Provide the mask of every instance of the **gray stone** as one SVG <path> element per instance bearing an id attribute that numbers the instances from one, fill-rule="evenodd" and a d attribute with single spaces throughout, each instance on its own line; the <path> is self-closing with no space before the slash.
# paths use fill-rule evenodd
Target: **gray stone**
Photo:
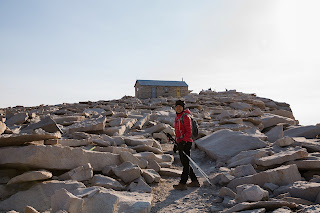
<path id="1" fill-rule="evenodd" d="M 236 193 L 231 190 L 231 189 L 226 187 L 222 187 L 219 191 L 219 197 L 223 197 L 222 198 L 226 196 L 228 196 L 234 199 L 236 197 Z"/>
<path id="2" fill-rule="evenodd" d="M 115 175 L 120 178 L 126 183 L 129 183 L 134 180 L 141 176 L 141 170 L 139 166 L 135 165 L 130 162 L 125 162 L 123 163 L 117 167 L 113 169 Z"/>
<path id="3" fill-rule="evenodd" d="M 252 175 L 247 176 L 238 178 L 232 180 L 228 185 L 229 188 L 234 188 L 239 185 L 246 184 L 255 184 L 261 186 L 261 187 L 267 182 L 273 183 L 281 186 L 282 185 L 286 185 L 301 180 L 301 176 L 296 165 L 286 165 L 288 166 L 283 166 L 273 169 L 272 169 Z"/>
<path id="4" fill-rule="evenodd" d="M 281 124 L 277 125 L 270 130 L 266 133 L 264 134 L 268 137 L 268 141 L 270 142 L 274 142 L 279 139 L 283 137 L 284 133 L 283 129 L 283 125 L 279 125 Z"/>
<path id="5" fill-rule="evenodd" d="M 64 180 L 70 180 L 83 181 L 91 179 L 93 176 L 93 169 L 90 163 L 88 163 L 84 165 L 71 170 L 71 171 L 65 173 L 59 176 L 59 179 Z"/>
<path id="6" fill-rule="evenodd" d="M 290 150 L 282 151 L 273 155 L 265 157 L 260 158 L 255 160 L 256 164 L 259 165 L 267 167 L 267 166 L 283 164 L 285 162 L 306 158 L 308 156 L 308 152 L 303 148 L 302 149 L 296 150 Z"/>
<path id="7" fill-rule="evenodd" d="M 121 126 L 112 127 L 108 127 L 104 129 L 104 133 L 105 133 L 111 136 L 120 136 L 124 134 L 126 130 L 126 126 L 125 125 L 121 125 Z"/>
<path id="8" fill-rule="evenodd" d="M 286 136 L 284 137 L 279 139 L 275 142 L 278 146 L 282 147 L 289 146 L 293 144 L 294 144 L 294 140 L 290 137 Z"/>
<path id="9" fill-rule="evenodd" d="M 6 120 L 6 122 L 5 122 L 7 126 L 20 125 L 26 122 L 29 117 L 28 113 L 22 112 L 24 113 L 18 113 Z"/>
<path id="10" fill-rule="evenodd" d="M 51 197 L 51 204 L 52 212 L 56 212 L 60 210 L 64 210 L 70 213 L 80 213 L 82 212 L 83 204 L 84 203 L 83 199 L 79 198 L 75 196 L 71 193 L 66 190 L 67 189 L 61 188 L 63 189 L 56 190 L 54 194 Z"/>
<path id="11" fill-rule="evenodd" d="M 114 179 L 110 177 L 105 176 L 97 174 L 95 175 L 94 175 L 90 182 L 92 186 L 101 186 L 105 188 L 110 188 L 116 190 L 123 190 L 124 188 L 125 187 L 121 185 L 121 183 Z"/>
<path id="12" fill-rule="evenodd" d="M 310 152 L 320 152 L 320 142 L 319 144 L 320 140 L 318 139 L 307 139 L 303 137 L 294 137 L 293 140 L 295 141 L 294 146 L 301 146 L 307 149 L 309 153 Z"/>
<path id="13" fill-rule="evenodd" d="M 289 164 L 293 164 L 297 165 L 298 168 L 302 170 L 318 170 L 320 167 L 320 158 L 319 153 L 311 153 L 307 158 L 299 160 L 291 161 L 287 163 Z"/>
<path id="14" fill-rule="evenodd" d="M 295 209 L 299 206 L 296 204 L 284 201 L 260 201 L 252 203 L 246 202 L 240 203 L 226 210 L 220 212 L 223 213 L 231 213 L 238 212 L 251 209 L 255 209 L 264 208 L 270 210 L 272 210 L 286 206 L 292 209 Z"/>
<path id="15" fill-rule="evenodd" d="M 154 160 L 158 163 L 168 162 L 171 163 L 173 162 L 174 158 L 172 155 L 168 154 L 155 154 L 152 152 L 141 152 L 143 153 L 138 153 L 133 155 L 139 158 L 139 159 L 142 158 L 146 159 L 147 161 Z"/>
<path id="16" fill-rule="evenodd" d="M 285 123 L 290 125 L 294 125 L 296 124 L 295 120 L 285 117 L 277 115 L 267 113 L 263 113 L 265 114 L 262 117 L 262 123 L 264 126 L 264 128 L 271 127 L 271 126 L 275 126 L 280 123 Z"/>
<path id="17" fill-rule="evenodd" d="M 61 129 L 59 128 L 55 122 L 51 117 L 52 116 L 48 116 L 42 119 L 38 122 L 33 124 L 31 124 L 21 130 L 24 132 L 26 132 L 41 128 L 47 132 L 53 133 L 55 132 L 59 132 L 63 133 Z"/>
<path id="18" fill-rule="evenodd" d="M 269 195 L 268 191 L 264 190 L 260 187 L 258 185 L 250 184 L 243 184 L 245 185 L 241 185 L 237 186 L 236 190 L 237 190 L 236 198 L 235 198 L 237 202 L 245 202 L 249 201 L 250 202 L 254 202 L 264 200 L 268 200 L 269 196 Z"/>
<path id="19" fill-rule="evenodd" d="M 46 182 L 39 183 L 33 186 L 29 190 L 20 191 L 7 199 L 0 201 L 0 211 L 4 211 L 15 210 L 19 212 L 23 212 L 26 206 L 28 205 L 33 207 L 39 211 L 44 211 L 48 210 L 51 206 L 50 200 L 51 196 L 55 193 L 55 191 L 63 188 L 72 193 L 75 190 L 79 188 L 85 188 L 84 184 L 74 181 L 44 181 Z"/>
<path id="20" fill-rule="evenodd" d="M 133 192 L 141 192 L 150 193 L 152 192 L 152 188 L 146 183 L 142 177 L 139 177 L 139 178 L 133 181 L 128 187 L 128 191 Z"/>
<path id="21" fill-rule="evenodd" d="M 308 125 L 310 126 L 300 126 L 292 127 L 289 129 L 284 131 L 284 136 L 295 137 L 301 137 L 310 138 L 310 139 L 314 138 L 318 135 L 320 134 L 320 126 Z"/>
<path id="22" fill-rule="evenodd" d="M 232 169 L 231 170 L 230 174 L 236 177 L 241 177 L 255 174 L 257 173 L 251 164 L 246 164 L 248 165 L 242 165 Z"/>
<path id="23" fill-rule="evenodd" d="M 55 146 L 31 145 L 30 146 L 18 147 L 6 147 L 0 149 L 0 165 L 13 166 L 22 166 L 34 168 L 54 169 L 59 170 L 69 170 L 90 163 L 94 171 L 101 171 L 105 166 L 110 165 L 118 165 L 121 163 L 119 155 L 114 154 L 106 152 L 105 153 L 99 152 L 89 151 L 79 148 L 75 148 Z M 13 152 L 16 155 L 12 155 Z"/>
<path id="24" fill-rule="evenodd" d="M 145 114 L 142 118 L 138 120 L 138 121 L 133 127 L 133 129 L 142 129 L 143 125 L 148 121 L 149 121 L 150 117 L 150 114 Z"/>
<path id="25" fill-rule="evenodd" d="M 145 161 L 142 161 L 136 157 L 131 153 L 126 151 L 122 151 L 124 152 L 120 152 L 120 157 L 123 163 L 124 162 L 128 161 L 130 162 L 137 165 L 141 168 L 143 169 L 147 167 L 147 165 Z"/>
<path id="26" fill-rule="evenodd" d="M 163 153 L 162 150 L 159 149 L 154 147 L 149 146 L 144 144 L 145 145 L 139 145 L 132 147 L 130 147 L 138 152 L 152 152 L 156 154 L 161 154 Z"/>
<path id="27" fill-rule="evenodd" d="M 236 155 L 242 151 L 261 148 L 266 147 L 267 143 L 257 138 L 252 137 L 246 134 L 240 132 L 236 132 L 229 130 L 220 130 L 212 134 L 197 140 L 195 142 L 199 148 L 207 153 L 213 159 L 221 161 L 225 161 Z"/>
<path id="28" fill-rule="evenodd" d="M 82 140 L 74 139 L 49 139 L 51 140 L 46 140 L 44 144 L 47 145 L 52 145 L 59 144 L 63 146 L 77 147 L 81 146 L 85 146 L 89 144 L 91 142 L 87 139 L 80 139 Z"/>
<path id="29" fill-rule="evenodd" d="M 155 170 L 151 169 L 143 169 L 142 171 L 142 175 L 145 180 L 148 184 L 155 182 L 160 182 L 161 177 L 160 176 Z"/>
<path id="30" fill-rule="evenodd" d="M 252 109 L 252 106 L 248 104 L 239 102 L 233 102 L 235 103 L 231 103 L 230 106 L 231 107 L 235 109 L 243 110 L 244 111 Z"/>
<path id="31" fill-rule="evenodd" d="M 272 192 L 278 188 L 279 188 L 279 186 L 275 184 L 271 183 L 266 183 L 263 185 L 263 189 L 264 188 L 271 191 Z"/>
<path id="32" fill-rule="evenodd" d="M 255 164 L 255 159 L 263 157 L 268 156 L 268 152 L 265 150 L 257 149 L 259 150 L 253 150 L 243 151 L 238 154 L 227 161 L 228 165 L 229 168 L 243 165 L 250 164 Z"/>
<path id="33" fill-rule="evenodd" d="M 52 119 L 58 124 L 64 125 L 68 126 L 66 125 L 71 125 L 75 123 L 76 122 L 84 121 L 86 119 L 85 116 L 78 116 L 75 115 L 71 116 L 53 116 Z"/>
<path id="34" fill-rule="evenodd" d="M 28 133 L 14 134 L 12 135 L 8 134 L 4 134 L 0 135 L 0 147 L 7 146 L 17 146 L 22 145 L 28 142 L 39 141 L 51 139 L 57 139 L 61 138 L 61 133 L 58 132 L 54 133 L 48 133 L 42 130 L 38 129 L 33 133 L 27 134 Z"/>
<path id="35" fill-rule="evenodd" d="M 84 206 L 82 210 L 83 212 L 98 213 L 104 212 L 108 213 L 119 212 L 133 213 L 140 212 L 150 212 L 152 199 L 152 194 L 149 193 L 135 192 L 115 191 L 111 189 L 107 189 L 100 187 L 92 187 L 84 189 L 79 189 L 77 193 L 73 194 L 84 199 Z"/>
<path id="36" fill-rule="evenodd" d="M 96 118 L 88 119 L 84 121 L 75 123 L 72 125 L 65 128 L 65 130 L 69 133 L 78 132 L 90 132 L 103 131 L 105 127 L 106 119 L 104 116 L 103 116 Z"/>
<path id="37" fill-rule="evenodd" d="M 156 171 L 157 172 L 159 172 L 161 168 L 161 166 L 154 160 L 148 160 L 150 161 L 146 161 L 148 162 L 147 169 L 152 169 Z M 142 157 L 141 159 L 143 159 Z"/>
<path id="38" fill-rule="evenodd" d="M 289 192 L 292 197 L 300 198 L 313 202 L 315 202 L 320 191 L 320 183 L 309 182 L 303 181 L 298 181 L 289 185 L 280 187 L 274 191 L 274 195 L 276 196 L 285 192 Z"/>
<path id="39" fill-rule="evenodd" d="M 52 173 L 48 171 L 44 171 L 44 170 L 42 171 L 32 171 L 26 172 L 11 179 L 7 184 L 13 184 L 26 182 L 42 180 L 50 179 L 52 177 Z"/>
<path id="40" fill-rule="evenodd" d="M 278 115 L 285 117 L 287 117 L 295 120 L 295 118 L 292 112 L 290 111 L 279 109 L 277 110 L 270 111 L 267 113 Z"/>

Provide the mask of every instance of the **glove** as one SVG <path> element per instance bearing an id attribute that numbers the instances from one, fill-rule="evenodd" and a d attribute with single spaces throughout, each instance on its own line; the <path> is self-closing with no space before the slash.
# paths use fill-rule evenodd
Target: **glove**
<path id="1" fill-rule="evenodd" d="M 174 143 L 173 152 L 176 153 L 178 149 L 178 146 L 175 144 Z"/>

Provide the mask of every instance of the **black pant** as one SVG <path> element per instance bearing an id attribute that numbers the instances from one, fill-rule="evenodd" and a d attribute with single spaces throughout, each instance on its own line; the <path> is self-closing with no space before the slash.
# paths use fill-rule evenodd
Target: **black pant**
<path id="1" fill-rule="evenodd" d="M 186 155 L 190 156 L 191 146 L 192 148 L 192 142 L 187 142 L 181 141 L 183 142 L 178 143 L 178 148 L 179 152 L 180 160 L 183 166 L 183 171 L 181 177 L 180 183 L 185 184 L 186 184 L 189 176 L 191 179 L 191 181 L 197 181 L 197 178 L 192 168 L 189 164 L 189 160 L 187 156 Z"/>

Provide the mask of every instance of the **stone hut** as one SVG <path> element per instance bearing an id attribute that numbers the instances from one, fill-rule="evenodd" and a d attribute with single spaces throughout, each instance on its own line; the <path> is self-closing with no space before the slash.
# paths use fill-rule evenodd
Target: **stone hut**
<path id="1" fill-rule="evenodd" d="M 135 97 L 140 99 L 155 98 L 162 96 L 163 97 L 180 97 L 188 95 L 188 86 L 185 81 L 171 81 L 149 80 L 137 80 L 134 87 L 135 87 Z"/>

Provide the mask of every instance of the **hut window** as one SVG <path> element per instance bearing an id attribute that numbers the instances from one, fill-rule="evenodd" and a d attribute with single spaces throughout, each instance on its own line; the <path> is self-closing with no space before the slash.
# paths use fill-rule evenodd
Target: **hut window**
<path id="1" fill-rule="evenodd" d="M 164 90 L 166 92 L 170 91 L 169 90 L 168 87 L 165 87 Z"/>

